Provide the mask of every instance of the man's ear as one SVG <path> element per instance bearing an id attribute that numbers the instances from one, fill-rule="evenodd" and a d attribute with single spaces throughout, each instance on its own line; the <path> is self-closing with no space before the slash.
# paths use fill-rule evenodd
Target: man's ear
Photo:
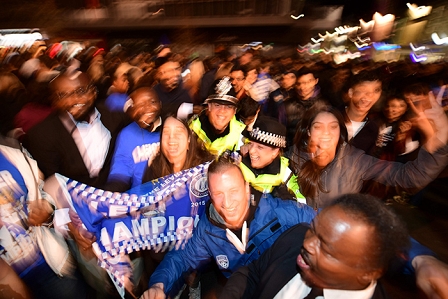
<path id="1" fill-rule="evenodd" d="M 246 193 L 248 197 L 249 197 L 251 193 L 250 188 L 250 186 L 248 182 L 246 180 L 245 184 L 246 183 L 245 189 L 246 187 Z"/>
<path id="2" fill-rule="evenodd" d="M 362 285 L 369 285 L 372 281 L 376 281 L 377 280 L 383 275 L 384 271 L 383 269 L 377 269 L 375 270 L 371 270 L 367 271 L 364 273 L 359 275 L 358 278 L 358 282 Z"/>

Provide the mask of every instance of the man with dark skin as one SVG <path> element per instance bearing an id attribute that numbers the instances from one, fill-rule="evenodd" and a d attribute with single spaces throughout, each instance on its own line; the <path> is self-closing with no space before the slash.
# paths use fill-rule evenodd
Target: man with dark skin
<path id="1" fill-rule="evenodd" d="M 159 151 L 160 141 L 160 129 L 162 122 L 160 117 L 161 103 L 153 89 L 146 87 L 141 87 L 131 93 L 125 105 L 126 112 L 133 121 L 133 122 L 123 129 L 118 136 L 116 149 L 113 157 L 111 169 L 106 187 L 107 190 L 116 191 L 125 191 L 142 183 L 142 179 L 145 169 L 152 161 Z"/>
<path id="2" fill-rule="evenodd" d="M 28 148 L 38 163 L 39 167 L 47 178 L 56 172 L 63 175 L 95 187 L 103 187 L 108 175 L 111 160 L 117 134 L 124 126 L 123 121 L 96 102 L 96 88 L 90 84 L 90 79 L 86 74 L 79 72 L 69 74 L 62 74 L 50 83 L 52 95 L 52 105 L 55 112 L 43 121 L 31 129 L 28 134 Z"/>
<path id="3" fill-rule="evenodd" d="M 311 227 L 301 224 L 293 227 L 281 235 L 272 246 L 257 260 L 247 266 L 242 267 L 231 276 L 219 299 L 236 298 L 347 298 L 388 298 L 378 279 L 384 274 L 389 263 L 408 246 L 409 239 L 405 226 L 393 212 L 380 201 L 367 195 L 357 194 L 348 194 L 341 197 L 332 204 L 321 211 L 311 223 Z M 416 270 L 417 283 L 429 298 L 447 298 L 446 283 L 440 281 L 447 278 L 447 265 L 438 262 L 437 266 L 442 271 L 435 275 L 423 264 L 435 266 L 433 257 L 419 256 L 413 259 L 412 264 Z M 442 283 L 431 284 L 438 280 Z"/>
<path id="4" fill-rule="evenodd" d="M 95 102 L 97 93 L 96 88 L 91 85 L 91 80 L 86 74 L 77 71 L 62 74 L 50 83 L 50 87 L 52 94 L 52 105 L 55 112 L 43 121 L 31 129 L 28 134 L 29 144 L 29 149 L 46 178 L 56 173 L 81 182 L 94 187 L 103 188 L 109 172 L 117 134 L 123 128 L 124 124 L 118 116 L 113 114 L 100 104 Z M 89 285 L 95 289 L 97 293 L 110 297 L 109 290 L 114 290 L 105 270 L 97 266 L 97 261 L 90 247 L 95 238 L 91 233 L 82 233 L 79 229 L 82 223 L 77 215 L 70 215 L 72 222 L 67 225 L 72 239 L 68 239 L 69 246 L 79 264 L 83 264 L 82 273 Z"/>

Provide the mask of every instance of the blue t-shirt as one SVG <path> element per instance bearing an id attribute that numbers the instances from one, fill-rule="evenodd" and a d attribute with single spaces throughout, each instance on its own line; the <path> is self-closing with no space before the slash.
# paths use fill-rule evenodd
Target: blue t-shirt
<path id="1" fill-rule="evenodd" d="M 29 234 L 28 227 L 28 213 L 26 203 L 26 198 L 28 191 L 23 178 L 21 174 L 15 166 L 0 152 L 0 256 L 22 277 L 30 270 L 45 261 L 39 249 L 37 244 Z"/>
<path id="2" fill-rule="evenodd" d="M 110 111 L 115 112 L 123 112 L 124 114 L 123 108 L 128 96 L 126 93 L 112 93 L 106 98 L 105 103 L 106 106 Z"/>
<path id="3" fill-rule="evenodd" d="M 118 135 L 111 167 L 110 173 L 108 178 L 108 182 L 115 181 L 124 182 L 129 184 L 130 188 L 141 185 L 143 175 L 148 164 L 148 160 L 152 161 L 159 151 L 160 143 L 160 131 L 150 132 L 139 127 L 137 123 L 133 122 L 122 130 Z"/>

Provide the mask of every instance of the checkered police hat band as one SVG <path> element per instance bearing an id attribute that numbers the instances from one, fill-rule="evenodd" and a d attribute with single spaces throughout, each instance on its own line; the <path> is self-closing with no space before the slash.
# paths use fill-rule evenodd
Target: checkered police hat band
<path id="1" fill-rule="evenodd" d="M 253 129 L 250 133 L 250 137 L 261 142 L 262 142 L 278 147 L 282 148 L 286 147 L 286 137 L 281 135 L 274 134 L 269 132 L 261 131 L 258 127 Z"/>

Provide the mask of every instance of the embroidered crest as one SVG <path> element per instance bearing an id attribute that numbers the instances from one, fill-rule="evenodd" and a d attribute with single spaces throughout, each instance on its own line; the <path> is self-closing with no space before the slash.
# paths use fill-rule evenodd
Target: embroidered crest
<path id="1" fill-rule="evenodd" d="M 230 80 L 230 78 L 226 76 L 224 76 L 216 86 L 215 89 L 216 95 L 221 97 L 225 95 L 229 92 L 232 87 Z"/>
<path id="2" fill-rule="evenodd" d="M 229 261 L 227 256 L 225 255 L 220 255 L 216 256 L 216 258 L 217 263 L 223 268 L 226 269 L 229 267 Z"/>

